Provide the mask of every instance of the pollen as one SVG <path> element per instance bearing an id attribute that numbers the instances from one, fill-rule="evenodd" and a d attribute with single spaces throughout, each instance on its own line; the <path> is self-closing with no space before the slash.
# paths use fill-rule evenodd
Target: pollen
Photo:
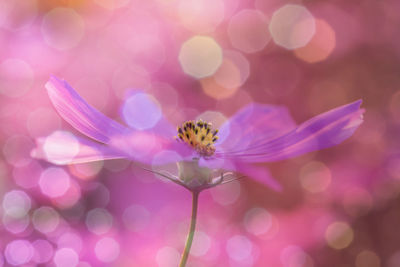
<path id="1" fill-rule="evenodd" d="M 211 123 L 208 123 L 201 120 L 195 121 L 197 122 L 192 121 L 188 121 L 184 122 L 181 126 L 177 128 L 178 135 L 176 139 L 187 144 L 195 150 L 201 156 L 209 157 L 213 155 L 215 151 L 214 145 L 218 139 L 217 132 L 218 134 L 218 129 L 214 130 L 212 127 Z"/>

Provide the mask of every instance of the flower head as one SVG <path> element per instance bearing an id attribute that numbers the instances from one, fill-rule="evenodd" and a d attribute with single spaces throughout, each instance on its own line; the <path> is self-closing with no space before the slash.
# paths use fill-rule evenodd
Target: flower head
<path id="1" fill-rule="evenodd" d="M 215 151 L 214 143 L 216 142 L 218 138 L 217 134 L 219 130 L 213 130 L 211 124 L 200 120 L 196 122 L 190 121 L 186 122 L 180 127 L 178 127 L 178 136 L 179 140 L 183 141 L 191 147 L 202 157 L 209 157 L 213 155 Z"/>
<path id="2" fill-rule="evenodd" d="M 238 172 L 264 183 L 278 190 L 280 185 L 270 177 L 267 170 L 252 163 L 271 162 L 290 158 L 338 144 L 350 137 L 362 122 L 363 109 L 360 109 L 361 100 L 339 107 L 319 115 L 297 126 L 289 114 L 286 108 L 279 106 L 257 104 L 253 103 L 241 109 L 218 129 L 213 129 L 211 124 L 200 120 L 186 122 L 176 129 L 162 115 L 152 128 L 127 127 L 107 117 L 84 101 L 68 83 L 55 77 L 51 77 L 46 86 L 50 99 L 58 112 L 68 123 L 90 139 L 74 139 L 79 145 L 79 150 L 72 156 L 61 149 L 55 158 L 50 156 L 46 148 L 47 139 L 39 139 L 37 148 L 32 152 L 33 156 L 57 163 L 69 164 L 116 158 L 126 158 L 146 164 L 161 165 L 174 162 L 178 163 L 179 173 L 177 177 L 161 172 L 157 173 L 193 191 L 198 191 L 222 183 L 227 172 Z M 70 146 L 69 140 L 63 140 L 63 144 L 58 144 L 59 148 Z M 153 101 L 147 101 L 149 106 Z"/>

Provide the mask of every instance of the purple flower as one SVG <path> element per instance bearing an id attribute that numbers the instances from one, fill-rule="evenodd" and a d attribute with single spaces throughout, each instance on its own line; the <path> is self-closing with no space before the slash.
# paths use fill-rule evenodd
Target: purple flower
<path id="1" fill-rule="evenodd" d="M 50 98 L 57 111 L 65 120 L 90 139 L 65 138 L 58 146 L 59 150 L 56 157 L 49 157 L 48 147 L 46 147 L 46 139 L 37 140 L 38 147 L 32 152 L 33 156 L 60 164 L 69 164 L 108 159 L 125 158 L 149 165 L 162 165 L 177 162 L 179 173 L 177 177 L 162 172 L 158 173 L 193 191 L 198 191 L 222 183 L 227 172 L 237 172 L 262 182 L 277 190 L 281 186 L 270 177 L 267 170 L 253 164 L 263 162 L 271 162 L 290 158 L 338 144 L 350 137 L 361 123 L 364 110 L 360 108 L 361 100 L 339 107 L 319 115 L 297 126 L 292 119 L 285 107 L 259 104 L 251 104 L 243 108 L 221 126 L 219 131 L 205 121 L 191 121 L 183 123 L 177 130 L 160 113 L 154 123 L 146 123 L 150 115 L 144 111 L 142 116 L 136 118 L 142 122 L 132 127 L 127 127 L 107 117 L 84 101 L 68 83 L 55 77 L 51 77 L 46 86 Z M 159 110 L 147 94 L 139 93 L 141 101 L 137 104 L 149 106 L 149 110 Z M 78 143 L 79 147 L 73 154 L 67 152 Z"/>

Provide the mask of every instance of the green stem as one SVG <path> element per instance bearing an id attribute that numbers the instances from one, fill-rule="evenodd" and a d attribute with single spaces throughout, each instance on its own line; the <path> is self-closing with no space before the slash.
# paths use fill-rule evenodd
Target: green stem
<path id="1" fill-rule="evenodd" d="M 179 266 L 180 267 L 185 267 L 187 262 L 189 253 L 191 248 L 195 230 L 197 214 L 199 192 L 192 192 L 192 210 L 190 228 L 186 243 L 181 259 Z"/>

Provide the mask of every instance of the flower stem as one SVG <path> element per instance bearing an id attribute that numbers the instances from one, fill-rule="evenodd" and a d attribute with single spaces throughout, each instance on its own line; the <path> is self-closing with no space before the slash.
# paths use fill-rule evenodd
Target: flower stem
<path id="1" fill-rule="evenodd" d="M 192 192 L 192 210 L 190 228 L 186 243 L 181 259 L 179 266 L 180 267 L 185 267 L 187 262 L 189 253 L 191 248 L 195 230 L 197 214 L 199 192 Z"/>

